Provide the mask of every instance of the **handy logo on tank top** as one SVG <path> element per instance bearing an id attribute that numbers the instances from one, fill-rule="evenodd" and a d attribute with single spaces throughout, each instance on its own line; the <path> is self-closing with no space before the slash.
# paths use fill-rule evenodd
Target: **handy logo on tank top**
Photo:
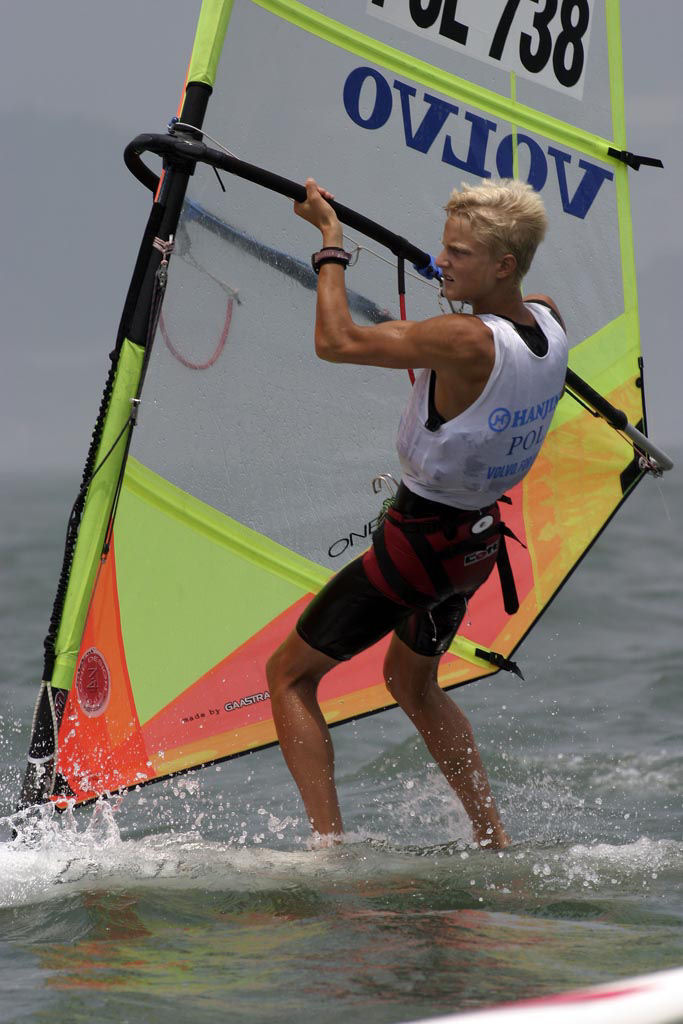
<path id="1" fill-rule="evenodd" d="M 489 416 L 488 421 L 489 427 L 496 432 L 501 432 L 510 427 L 520 427 L 539 420 L 544 420 L 553 413 L 563 393 L 562 391 L 550 397 L 543 402 L 532 406 L 516 409 L 512 411 L 504 407 L 499 407 L 493 410 Z"/>

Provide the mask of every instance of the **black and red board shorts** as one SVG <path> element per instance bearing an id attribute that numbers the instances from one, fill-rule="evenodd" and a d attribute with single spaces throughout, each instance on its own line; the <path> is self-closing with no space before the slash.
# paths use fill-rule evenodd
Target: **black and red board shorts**
<path id="1" fill-rule="evenodd" d="M 297 623 L 297 633 L 311 647 L 339 661 L 346 661 L 393 631 L 415 653 L 426 656 L 442 655 L 448 650 L 467 610 L 467 601 L 489 576 L 497 562 L 501 540 L 499 503 L 475 510 L 458 509 L 417 496 L 403 484 L 373 537 L 372 547 L 334 576 L 307 607 Z"/>

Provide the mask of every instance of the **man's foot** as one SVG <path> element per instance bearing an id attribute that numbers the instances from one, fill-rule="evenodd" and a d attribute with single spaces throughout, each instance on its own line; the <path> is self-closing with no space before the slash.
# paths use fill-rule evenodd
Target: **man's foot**
<path id="1" fill-rule="evenodd" d="M 480 849 L 501 850 L 510 845 L 510 840 L 503 828 L 494 828 L 490 826 L 482 833 L 475 829 L 474 839 Z"/>
<path id="2" fill-rule="evenodd" d="M 314 850 L 328 848 L 342 844 L 344 840 L 343 834 L 336 833 L 322 834 L 314 831 L 307 844 L 309 849 Z"/>

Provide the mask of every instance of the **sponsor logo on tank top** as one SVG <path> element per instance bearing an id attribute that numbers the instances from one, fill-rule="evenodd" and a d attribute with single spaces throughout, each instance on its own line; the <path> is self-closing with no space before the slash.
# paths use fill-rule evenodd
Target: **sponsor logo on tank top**
<path id="1" fill-rule="evenodd" d="M 495 433 L 501 433 L 511 428 L 520 430 L 519 433 L 509 435 L 506 441 L 507 449 L 503 455 L 506 460 L 515 459 L 496 465 L 488 465 L 487 470 L 487 480 L 493 480 L 517 475 L 528 471 L 545 437 L 546 422 L 550 420 L 562 394 L 562 390 L 539 404 L 510 410 L 500 406 L 489 415 L 488 425 Z"/>
<path id="2" fill-rule="evenodd" d="M 511 410 L 504 407 L 499 407 L 493 410 L 489 416 L 488 422 L 490 429 L 496 432 L 502 432 L 510 427 L 518 428 L 537 421 L 547 419 L 554 411 L 562 395 L 562 390 L 560 393 L 547 398 L 544 402 L 530 406 Z"/>

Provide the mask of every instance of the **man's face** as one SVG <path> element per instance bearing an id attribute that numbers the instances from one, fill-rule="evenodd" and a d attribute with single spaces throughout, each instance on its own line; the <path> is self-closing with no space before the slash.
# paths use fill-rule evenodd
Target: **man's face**
<path id="1" fill-rule="evenodd" d="M 443 248 L 436 261 L 443 273 L 443 291 L 446 298 L 452 301 L 462 301 L 470 303 L 475 307 L 489 295 L 498 282 L 497 273 L 501 261 L 494 259 L 485 245 L 474 237 L 471 227 L 462 217 L 449 217 L 446 222 L 442 240 Z"/>

